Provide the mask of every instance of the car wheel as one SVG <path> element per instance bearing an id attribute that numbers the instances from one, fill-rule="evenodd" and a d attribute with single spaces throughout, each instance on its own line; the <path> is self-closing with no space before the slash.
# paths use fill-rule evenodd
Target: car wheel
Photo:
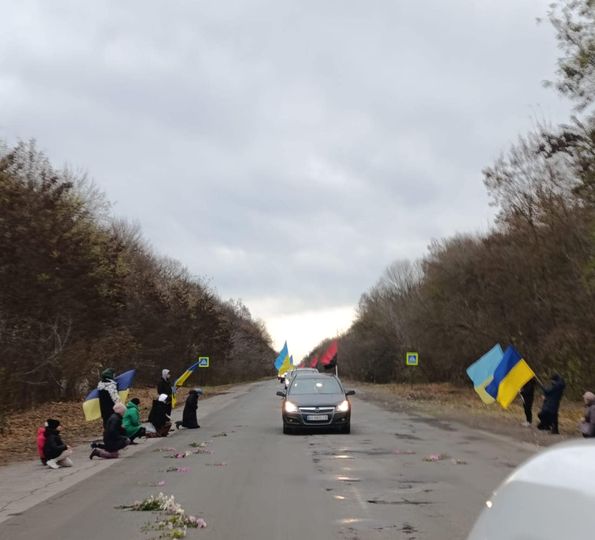
<path id="1" fill-rule="evenodd" d="M 341 432 L 344 434 L 350 434 L 350 422 L 342 426 Z"/>

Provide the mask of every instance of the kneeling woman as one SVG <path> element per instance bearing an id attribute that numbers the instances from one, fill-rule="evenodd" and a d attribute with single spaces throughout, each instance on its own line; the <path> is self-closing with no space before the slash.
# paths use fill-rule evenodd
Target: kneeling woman
<path id="1" fill-rule="evenodd" d="M 123 416 L 127 408 L 119 401 L 113 408 L 114 412 L 109 418 L 104 431 L 103 444 L 94 448 L 90 456 L 90 460 L 94 457 L 101 457 L 105 459 L 119 458 L 119 451 L 130 444 L 130 439 L 125 434 L 122 424 Z"/>
<path id="2" fill-rule="evenodd" d="M 166 437 L 168 434 L 171 427 L 171 420 L 168 414 L 169 406 L 168 394 L 161 394 L 158 399 L 153 401 L 152 407 L 148 419 L 155 429 L 155 434 L 153 435 L 147 433 L 147 436 Z"/>

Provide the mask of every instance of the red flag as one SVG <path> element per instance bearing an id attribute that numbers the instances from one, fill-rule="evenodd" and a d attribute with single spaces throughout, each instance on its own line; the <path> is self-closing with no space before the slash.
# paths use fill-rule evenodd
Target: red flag
<path id="1" fill-rule="evenodd" d="M 318 355 L 314 355 L 310 363 L 310 367 L 313 368 L 315 368 L 318 362 Z"/>
<path id="2" fill-rule="evenodd" d="M 320 359 L 320 363 L 324 366 L 325 369 L 329 369 L 335 366 L 337 362 L 338 344 L 337 340 L 334 340 L 330 345 Z"/>

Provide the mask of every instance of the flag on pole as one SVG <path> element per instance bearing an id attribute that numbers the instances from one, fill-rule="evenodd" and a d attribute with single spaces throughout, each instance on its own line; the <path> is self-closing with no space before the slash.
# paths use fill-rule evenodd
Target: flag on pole
<path id="1" fill-rule="evenodd" d="M 177 387 L 181 387 L 194 371 L 198 368 L 199 362 L 197 361 L 188 368 L 186 370 L 174 383 L 172 387 L 172 408 L 175 408 L 176 404 L 176 393 Z"/>
<path id="2" fill-rule="evenodd" d="M 286 357 L 280 368 L 279 367 L 278 376 L 279 376 L 283 375 L 294 367 L 291 363 L 290 357 L 286 355 Z"/>
<path id="3" fill-rule="evenodd" d="M 288 350 L 287 343 L 286 341 L 281 351 L 276 359 L 274 363 L 275 368 L 279 371 L 284 362 L 289 359 L 289 355 Z"/>
<path id="4" fill-rule="evenodd" d="M 495 371 L 493 375 L 493 379 L 485 388 L 486 392 L 496 400 L 505 410 L 515 398 L 525 384 L 536 375 L 519 352 L 511 345 L 506 350 L 502 359 Z"/>
<path id="5" fill-rule="evenodd" d="M 336 366 L 337 362 L 338 348 L 338 343 L 335 339 L 329 346 L 325 352 L 320 359 L 320 364 L 326 369 L 330 369 Z"/>
<path id="6" fill-rule="evenodd" d="M 315 368 L 317 366 L 318 362 L 318 355 L 314 355 L 310 362 L 310 366 L 311 368 Z"/>
<path id="7" fill-rule="evenodd" d="M 99 392 L 97 387 L 86 396 L 82 406 L 86 421 L 91 421 L 101 418 L 101 414 L 99 402 Z M 122 402 L 125 403 L 129 393 L 129 390 L 132 385 L 136 370 L 132 369 L 121 374 L 115 378 L 117 385 L 118 393 Z"/>
<path id="8" fill-rule="evenodd" d="M 503 357 L 504 353 L 500 344 L 496 344 L 492 349 L 485 354 L 479 359 L 467 368 L 466 372 L 473 382 L 475 390 L 484 403 L 490 404 L 496 399 L 486 392 L 486 387 L 493 379 L 494 373 L 497 367 L 500 363 Z"/>

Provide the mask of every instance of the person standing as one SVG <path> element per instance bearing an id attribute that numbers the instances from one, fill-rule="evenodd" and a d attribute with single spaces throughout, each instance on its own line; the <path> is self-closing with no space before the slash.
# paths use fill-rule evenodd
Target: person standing
<path id="1" fill-rule="evenodd" d="M 523 406 L 526 419 L 521 425 L 528 427 L 532 424 L 532 407 L 534 399 L 535 386 L 536 382 L 535 378 L 533 378 L 525 384 L 522 388 L 520 392 L 521 397 L 523 402 Z"/>
<path id="2" fill-rule="evenodd" d="M 183 427 L 189 429 L 195 429 L 200 428 L 197 419 L 197 404 L 199 397 L 203 392 L 199 389 L 191 389 L 185 403 L 182 421 L 176 421 L 176 428 Z"/>
<path id="3" fill-rule="evenodd" d="M 145 436 L 147 430 L 141 425 L 140 416 L 139 406 L 141 401 L 137 398 L 132 398 L 126 406 L 126 411 L 123 417 L 122 424 L 127 436 L 130 440 L 130 444 L 137 444 L 134 439 Z"/>
<path id="4" fill-rule="evenodd" d="M 173 390 L 170 381 L 170 369 L 162 369 L 162 376 L 157 386 L 157 393 L 160 397 L 163 393 L 168 396 L 167 405 L 167 415 L 171 417 L 172 405 L 172 400 Z"/>
<path id="5" fill-rule="evenodd" d="M 99 403 L 104 429 L 113 412 L 115 404 L 122 403 L 118 392 L 117 383 L 115 379 L 115 372 L 113 368 L 106 368 L 101 374 L 101 379 L 97 386 L 99 397 Z"/>
<path id="6" fill-rule="evenodd" d="M 69 456 L 72 454 L 71 448 L 63 442 L 60 433 L 62 429 L 59 420 L 53 419 L 48 419 L 46 423 L 45 436 L 43 451 L 47 466 L 53 469 L 57 469 L 61 467 L 71 467 L 73 464 Z"/>
<path id="7" fill-rule="evenodd" d="M 538 415 L 540 422 L 537 427 L 540 430 L 550 430 L 552 434 L 559 434 L 558 418 L 559 412 L 560 402 L 562 398 L 565 387 L 565 382 L 559 374 L 556 373 L 552 375 L 550 380 L 551 384 L 547 387 L 543 387 L 544 399 L 541 411 Z"/>
<path id="8" fill-rule="evenodd" d="M 585 406 L 585 413 L 583 421 L 580 427 L 583 437 L 587 438 L 591 438 L 595 437 L 595 394 L 589 391 L 583 395 Z"/>

